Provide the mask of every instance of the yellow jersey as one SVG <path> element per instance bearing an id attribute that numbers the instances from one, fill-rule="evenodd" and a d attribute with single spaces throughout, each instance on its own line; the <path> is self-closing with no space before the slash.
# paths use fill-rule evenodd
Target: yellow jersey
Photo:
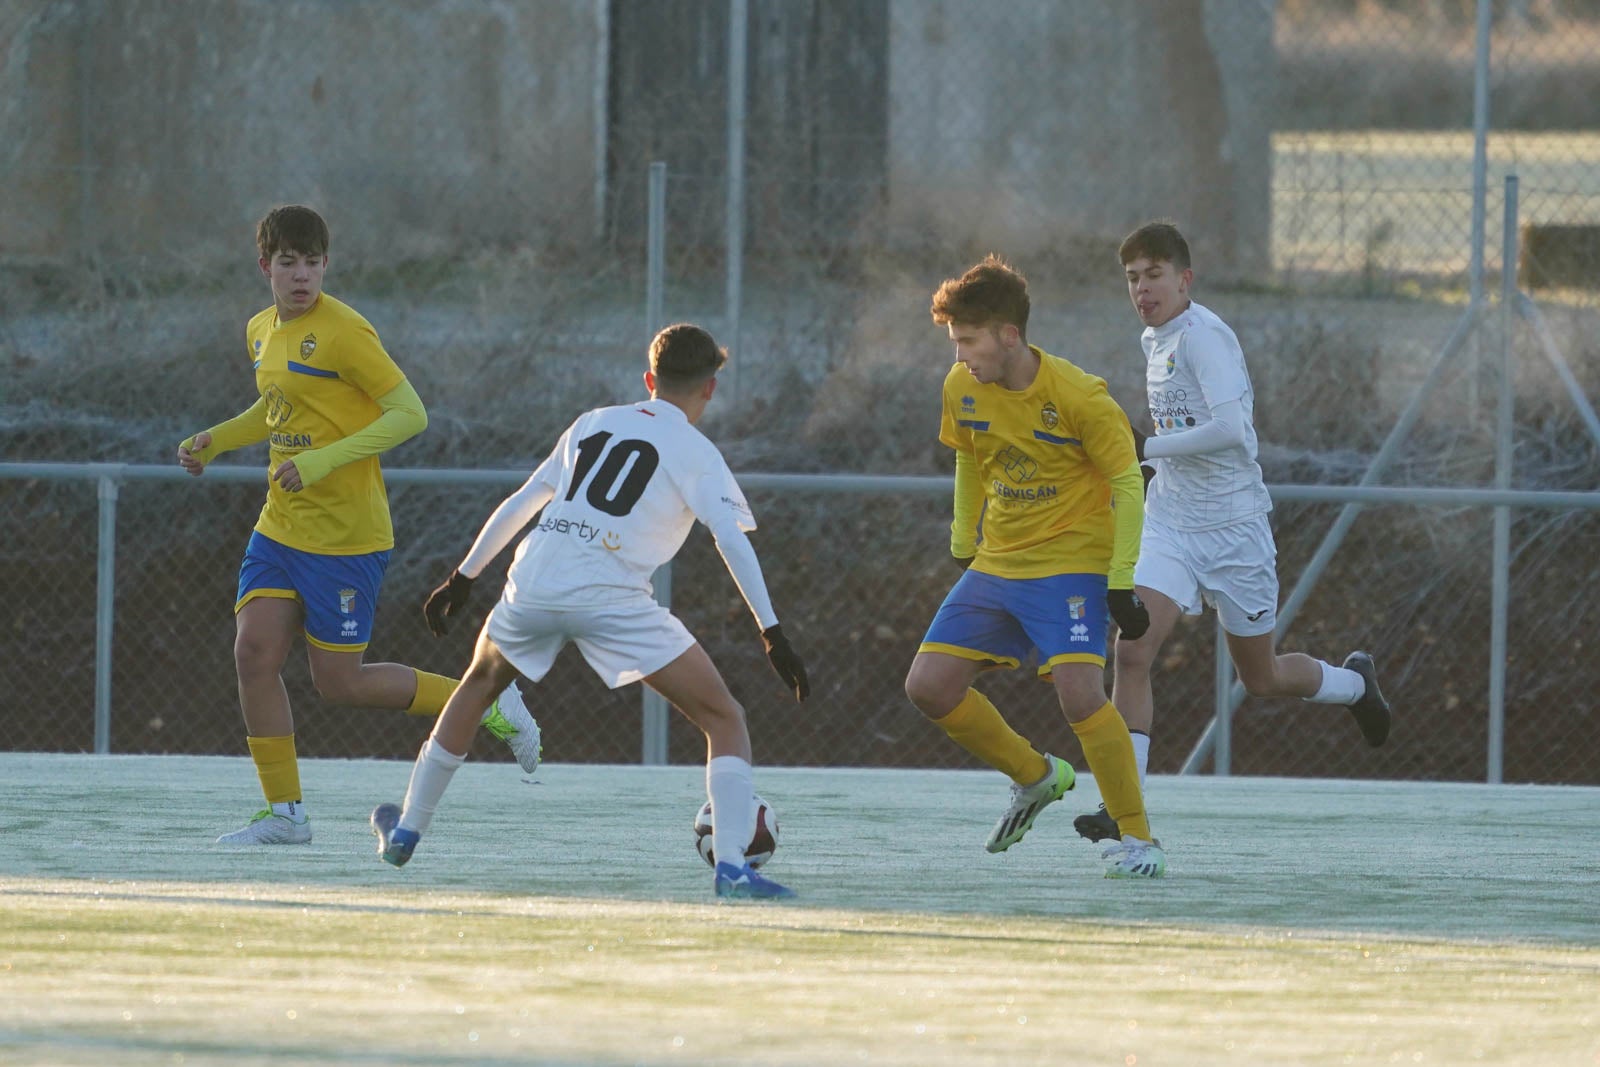
<path id="1" fill-rule="evenodd" d="M 324 293 L 309 311 L 288 322 L 279 322 L 275 306 L 253 316 L 247 327 L 247 342 L 259 391 L 266 404 L 270 472 L 286 459 L 346 437 L 373 422 L 382 411 L 374 398 L 386 395 L 406 378 L 384 349 L 374 328 L 354 309 Z M 269 492 L 255 529 L 271 539 L 303 551 L 333 555 L 352 555 L 391 549 L 395 541 L 379 459 L 371 455 L 337 468 L 313 485 L 291 494 L 269 479 Z"/>
<path id="2" fill-rule="evenodd" d="M 1030 578 L 1069 573 L 1107 574 L 1111 564 L 1114 536 L 1110 479 L 1136 463 L 1127 417 L 1108 391 L 1104 380 L 1030 345 L 1041 360 L 1037 375 L 1026 389 L 1015 392 L 996 383 L 978 383 L 961 363 L 954 364 L 944 382 L 940 442 L 972 456 L 984 489 L 980 542 L 972 569 L 1006 578 Z"/>

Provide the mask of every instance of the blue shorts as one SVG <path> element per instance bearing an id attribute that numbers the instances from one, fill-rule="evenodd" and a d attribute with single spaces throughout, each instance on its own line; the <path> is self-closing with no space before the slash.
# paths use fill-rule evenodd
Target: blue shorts
<path id="1" fill-rule="evenodd" d="M 253 531 L 240 567 L 235 613 L 253 598 L 274 597 L 300 601 L 305 613 L 304 631 L 308 643 L 334 651 L 362 651 L 370 641 L 378 593 L 391 555 L 390 550 L 354 555 L 333 555 L 313 553 L 291 548 Z"/>
<path id="2" fill-rule="evenodd" d="M 1106 603 L 1107 577 L 1099 574 L 1066 574 L 1028 579 L 1007 579 L 969 569 L 948 593 L 924 637 L 918 652 L 938 652 L 1015 668 L 1037 653 L 1039 675 L 1047 675 L 1055 664 L 1081 662 L 1104 666 L 1109 617 Z"/>

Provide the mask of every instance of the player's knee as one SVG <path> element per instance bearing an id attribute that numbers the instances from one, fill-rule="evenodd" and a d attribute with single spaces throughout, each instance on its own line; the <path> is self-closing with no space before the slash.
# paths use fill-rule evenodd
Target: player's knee
<path id="1" fill-rule="evenodd" d="M 1141 639 L 1136 641 L 1118 640 L 1115 645 L 1115 673 L 1124 675 L 1131 674 L 1148 676 L 1152 669 L 1157 651 L 1159 647 L 1156 642 Z"/>
<path id="2" fill-rule="evenodd" d="M 357 687 L 351 678 L 341 673 L 318 672 L 312 671 L 312 685 L 320 698 L 325 702 L 337 704 L 358 704 L 362 703 L 357 692 Z"/>
<path id="3" fill-rule="evenodd" d="M 913 669 L 906 678 L 904 688 L 906 694 L 911 703 L 926 716 L 933 719 L 941 718 L 954 709 L 962 694 L 951 695 L 945 686 Z"/>
<path id="4" fill-rule="evenodd" d="M 279 673 L 286 658 L 286 651 L 279 648 L 277 642 L 258 638 L 246 632 L 242 632 L 236 635 L 234 654 L 236 669 L 239 676 L 246 679 L 260 675 L 275 675 Z"/>
<path id="5" fill-rule="evenodd" d="M 746 715 L 743 706 L 730 697 L 726 699 L 706 701 L 687 707 L 680 706 L 680 710 L 710 738 L 727 740 L 747 733 Z"/>
<path id="6" fill-rule="evenodd" d="M 1258 698 L 1270 698 L 1282 695 L 1281 688 L 1276 672 L 1270 668 L 1242 668 L 1236 662 L 1235 666 L 1239 668 L 1239 678 L 1246 691 L 1250 696 Z"/>

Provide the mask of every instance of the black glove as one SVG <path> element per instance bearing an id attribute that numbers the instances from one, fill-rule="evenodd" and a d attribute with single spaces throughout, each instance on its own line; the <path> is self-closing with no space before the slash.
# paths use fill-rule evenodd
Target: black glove
<path id="1" fill-rule="evenodd" d="M 1150 621 L 1147 609 L 1135 591 L 1131 589 L 1113 589 L 1108 591 L 1106 598 L 1108 610 L 1120 629 L 1119 639 L 1132 641 L 1141 638 L 1148 629 Z"/>
<path id="2" fill-rule="evenodd" d="M 1130 425 L 1130 429 L 1133 436 L 1137 460 L 1142 464 L 1146 459 L 1145 449 L 1146 447 L 1147 435 Z"/>
<path id="3" fill-rule="evenodd" d="M 474 580 L 455 570 L 445 582 L 431 592 L 425 603 L 424 612 L 428 627 L 435 636 L 442 636 L 448 632 L 447 616 L 454 616 L 463 610 L 469 598 Z"/>
<path id="4" fill-rule="evenodd" d="M 809 685 L 804 664 L 781 630 L 781 624 L 776 624 L 760 632 L 770 662 L 784 684 L 794 692 L 797 700 L 803 702 L 809 694 Z"/>
<path id="5" fill-rule="evenodd" d="M 965 557 L 957 556 L 953 558 L 957 566 L 964 570 L 968 569 L 975 559 L 975 556 L 969 556 Z"/>

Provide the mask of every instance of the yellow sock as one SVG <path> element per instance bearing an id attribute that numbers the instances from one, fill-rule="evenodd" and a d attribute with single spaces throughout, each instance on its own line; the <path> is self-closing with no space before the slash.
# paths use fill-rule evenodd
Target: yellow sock
<path id="1" fill-rule="evenodd" d="M 406 709 L 406 714 L 421 716 L 436 716 L 442 711 L 450 696 L 459 685 L 458 680 L 413 669 L 416 676 L 416 691 L 411 703 Z"/>
<path id="2" fill-rule="evenodd" d="M 1009 726 L 992 703 L 977 690 L 969 688 L 961 703 L 950 713 L 934 722 L 960 746 L 986 763 L 1006 774 L 1019 784 L 1031 784 L 1043 778 L 1049 768 L 1044 756 Z"/>
<path id="3" fill-rule="evenodd" d="M 1113 704 L 1109 701 L 1084 720 L 1070 724 L 1077 736 L 1108 812 L 1116 820 L 1123 837 L 1133 836 L 1145 841 L 1152 840 L 1142 795 L 1131 736 L 1124 720 Z"/>
<path id="4" fill-rule="evenodd" d="M 257 770 L 265 798 L 269 804 L 278 803 L 302 802 L 302 795 L 293 733 L 287 736 L 267 737 L 247 737 L 247 743 Z"/>

